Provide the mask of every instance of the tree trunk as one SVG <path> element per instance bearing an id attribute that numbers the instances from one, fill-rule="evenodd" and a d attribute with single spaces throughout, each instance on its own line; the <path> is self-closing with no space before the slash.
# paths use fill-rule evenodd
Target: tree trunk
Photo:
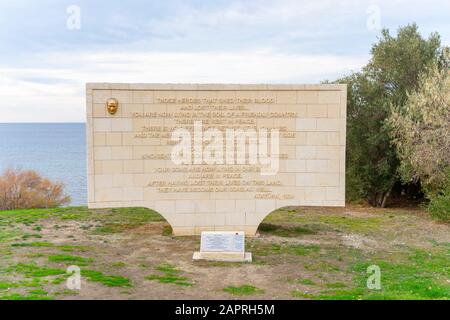
<path id="1" fill-rule="evenodd" d="M 383 198 L 381 204 L 381 208 L 385 208 L 387 200 L 388 199 L 393 188 L 395 182 L 392 182 L 387 192 L 384 193 Z"/>

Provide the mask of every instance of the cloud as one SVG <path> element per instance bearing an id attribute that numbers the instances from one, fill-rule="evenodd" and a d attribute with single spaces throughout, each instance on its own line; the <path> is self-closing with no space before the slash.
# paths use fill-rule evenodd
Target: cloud
<path id="1" fill-rule="evenodd" d="M 379 6 L 381 27 L 388 27 L 394 32 L 398 27 L 416 21 L 425 37 L 431 31 L 440 31 L 444 45 L 450 42 L 447 13 L 450 9 L 449 0 L 437 0 L 432 3 L 416 0 L 301 0 L 253 0 L 217 0 L 213 1 L 179 0 L 155 1 L 131 0 L 125 4 L 120 1 L 98 1 L 78 0 L 74 3 L 81 7 L 81 30 L 70 31 L 66 27 L 67 3 L 48 0 L 38 1 L 22 0 L 2 4 L 0 11 L 2 49 L 0 53 L 0 86 L 2 121 L 84 121 L 84 83 L 89 82 L 164 82 L 205 83 L 209 82 L 248 83 L 317 83 L 326 79 L 333 80 L 359 68 L 367 62 L 371 44 L 375 42 L 379 31 L 367 29 L 368 5 Z"/>
<path id="2" fill-rule="evenodd" d="M 149 53 L 129 52 L 110 53 L 106 52 L 79 53 L 75 54 L 55 53 L 38 58 L 46 68 L 0 68 L 0 72 L 3 76 L 0 82 L 0 94 L 3 99 L 2 109 L 3 121 L 84 121 L 84 86 L 86 82 L 127 82 L 178 83 L 317 83 L 326 79 L 334 79 L 353 70 L 358 70 L 367 60 L 366 56 L 306 55 L 277 53 L 267 49 L 253 51 L 233 52 L 153 52 Z M 22 118 L 28 113 L 32 112 L 33 108 L 45 108 L 49 112 L 41 112 Z M 30 109 L 31 105 L 36 106 Z"/>

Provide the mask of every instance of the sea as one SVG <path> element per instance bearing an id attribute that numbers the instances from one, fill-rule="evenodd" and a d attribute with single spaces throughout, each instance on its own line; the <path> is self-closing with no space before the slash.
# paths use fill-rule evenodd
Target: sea
<path id="1" fill-rule="evenodd" d="M 87 183 L 85 123 L 0 123 L 0 173 L 7 168 L 33 169 L 54 181 L 64 182 L 66 192 L 71 198 L 71 205 L 87 205 Z"/>

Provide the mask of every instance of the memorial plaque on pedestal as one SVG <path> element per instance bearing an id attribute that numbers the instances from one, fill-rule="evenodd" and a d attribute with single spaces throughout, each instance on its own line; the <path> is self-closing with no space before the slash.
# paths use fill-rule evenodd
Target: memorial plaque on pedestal
<path id="1" fill-rule="evenodd" d="M 229 232 L 209 231 L 207 232 L 202 232 L 201 237 L 201 241 L 200 252 L 195 252 L 193 258 L 195 260 L 212 260 L 219 261 L 242 262 L 251 262 L 251 253 L 245 252 L 245 232 Z"/>

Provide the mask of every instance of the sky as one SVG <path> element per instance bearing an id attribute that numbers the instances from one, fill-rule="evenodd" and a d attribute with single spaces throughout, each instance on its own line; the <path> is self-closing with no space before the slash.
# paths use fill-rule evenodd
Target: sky
<path id="1" fill-rule="evenodd" d="M 129 0 L 125 1 L 111 0 L 54 1 L 44 0 L 0 0 L 0 122 L 85 122 L 85 82 L 203 83 L 287 83 L 314 84 L 326 80 L 334 80 L 359 69 L 368 62 L 371 46 L 376 42 L 382 28 L 388 28 L 393 35 L 399 27 L 415 22 L 423 36 L 438 32 L 444 45 L 450 45 L 450 0 L 391 0 L 387 1 L 323 0 L 239 0 L 169 0 L 151 1 Z"/>

